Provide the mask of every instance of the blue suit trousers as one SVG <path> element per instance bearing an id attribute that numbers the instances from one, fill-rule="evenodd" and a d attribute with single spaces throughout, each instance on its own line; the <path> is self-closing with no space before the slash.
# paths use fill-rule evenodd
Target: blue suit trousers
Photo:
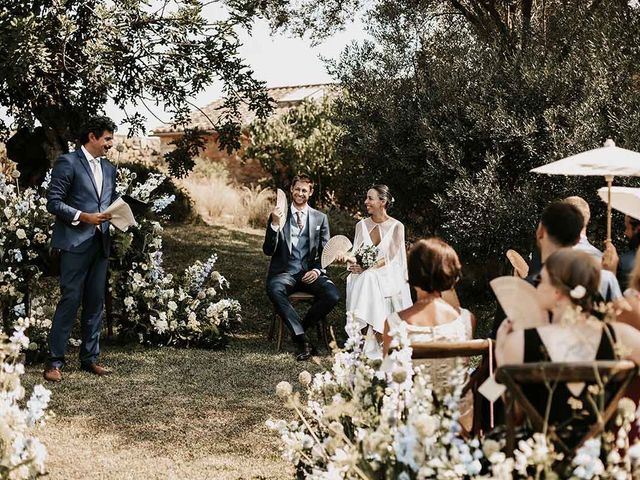
<path id="1" fill-rule="evenodd" d="M 61 297 L 55 312 L 49 337 L 49 366 L 61 368 L 64 364 L 64 358 L 67 344 L 77 316 L 78 309 L 82 304 L 81 323 L 81 338 L 80 361 L 81 365 L 88 365 L 96 362 L 99 354 L 99 340 L 102 326 L 108 258 L 103 247 L 103 234 L 96 230 L 95 235 L 86 241 L 78 251 L 63 251 L 61 257 L 61 268 L 60 281 Z"/>

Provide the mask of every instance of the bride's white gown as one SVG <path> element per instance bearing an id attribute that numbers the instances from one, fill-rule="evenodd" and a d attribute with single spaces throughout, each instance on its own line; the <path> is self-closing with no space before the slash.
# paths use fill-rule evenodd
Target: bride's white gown
<path id="1" fill-rule="evenodd" d="M 346 296 L 346 309 L 363 328 L 369 325 L 365 350 L 371 358 L 382 358 L 382 348 L 375 336 L 375 332 L 383 334 L 385 321 L 392 312 L 403 310 L 412 305 L 409 286 L 407 282 L 407 267 L 404 228 L 402 223 L 390 217 L 386 222 L 376 223 L 369 218 L 362 219 L 356 226 L 353 251 L 364 245 L 373 245 L 372 237 L 373 229 L 378 229 L 379 235 L 373 235 L 380 238 L 378 245 L 380 259 L 384 259 L 384 266 L 367 269 L 361 274 L 350 274 L 347 279 Z"/>

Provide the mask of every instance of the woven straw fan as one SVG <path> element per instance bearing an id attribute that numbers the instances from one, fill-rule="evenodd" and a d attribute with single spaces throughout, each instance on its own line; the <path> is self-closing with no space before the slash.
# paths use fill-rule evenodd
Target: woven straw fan
<path id="1" fill-rule="evenodd" d="M 278 207 L 282 210 L 283 214 L 280 218 L 279 225 L 281 230 L 283 228 L 286 222 L 288 214 L 287 210 L 288 204 L 286 195 L 284 191 L 280 189 L 277 189 L 276 194 L 276 207 Z"/>
<path id="2" fill-rule="evenodd" d="M 506 255 L 511 264 L 514 269 L 514 275 L 523 278 L 527 277 L 529 271 L 529 267 L 525 260 L 519 253 L 511 249 L 506 252 Z"/>
<path id="3" fill-rule="evenodd" d="M 323 269 L 335 261 L 339 256 L 344 255 L 353 247 L 352 243 L 346 236 L 338 235 L 331 238 L 324 247 L 321 258 L 321 265 Z"/>

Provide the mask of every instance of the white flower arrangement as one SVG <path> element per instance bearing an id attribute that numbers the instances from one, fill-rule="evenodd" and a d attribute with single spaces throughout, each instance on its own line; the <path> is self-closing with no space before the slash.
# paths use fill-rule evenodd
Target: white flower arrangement
<path id="1" fill-rule="evenodd" d="M 20 319 L 16 325 L 16 329 L 9 338 L 0 331 L 0 478 L 15 480 L 30 479 L 45 473 L 46 448 L 34 435 L 36 427 L 44 426 L 45 411 L 49 402 L 51 392 L 41 385 L 35 385 L 31 396 L 24 407 L 25 388 L 21 385 L 20 378 L 24 373 L 24 367 L 20 360 L 20 352 L 29 341 L 24 332 L 29 325 L 28 319 Z"/>
<path id="2" fill-rule="evenodd" d="M 626 436 L 635 417 L 635 404 L 626 398 L 619 403 L 618 435 L 607 434 L 587 442 L 573 459 L 565 459 L 543 433 L 537 433 L 519 442 L 512 457 L 507 457 L 503 450 L 506 442 L 489 438 L 471 439 L 463 437 L 459 422 L 460 414 L 458 406 L 465 376 L 462 367 L 453 371 L 444 395 L 434 403 L 434 390 L 428 375 L 412 365 L 406 330 L 403 325 L 391 331 L 393 351 L 382 362 L 371 360 L 362 353 L 363 339 L 359 329 L 348 315 L 347 326 L 349 337 L 344 349 L 335 351 L 332 369 L 311 377 L 308 372 L 301 372 L 299 382 L 305 389 L 306 402 L 287 381 L 279 383 L 275 391 L 296 414 L 296 421 L 269 420 L 265 423 L 280 436 L 283 457 L 295 466 L 297 478 L 317 480 L 343 479 L 376 480 L 468 479 L 501 480 L 550 478 L 593 479 L 621 479 L 640 478 L 640 444 L 629 447 Z M 600 461 L 603 451 L 607 457 L 607 462 Z"/>

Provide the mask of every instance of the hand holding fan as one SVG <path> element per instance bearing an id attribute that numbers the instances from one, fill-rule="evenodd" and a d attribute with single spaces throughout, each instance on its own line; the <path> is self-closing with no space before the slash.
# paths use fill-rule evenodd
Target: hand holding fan
<path id="1" fill-rule="evenodd" d="M 514 330 L 532 328 L 549 324 L 548 316 L 540 306 L 537 299 L 536 290 L 531 284 L 522 279 L 515 276 L 503 276 L 494 279 L 489 283 L 496 296 L 507 317 L 512 321 Z"/>
<path id="2" fill-rule="evenodd" d="M 511 264 L 514 269 L 514 274 L 521 278 L 527 277 L 529 271 L 529 267 L 527 263 L 521 255 L 514 250 L 510 249 L 506 253 L 506 255 Z"/>
<path id="3" fill-rule="evenodd" d="M 353 246 L 350 240 L 346 236 L 338 235 L 331 238 L 324 247 L 321 258 L 321 265 L 323 269 L 335 261 L 339 257 L 345 255 Z"/>
<path id="4" fill-rule="evenodd" d="M 279 225 L 282 230 L 286 222 L 288 213 L 287 210 L 288 205 L 287 198 L 285 192 L 280 189 L 277 189 L 276 194 L 276 208 L 280 209 L 282 213 L 279 220 Z"/>

